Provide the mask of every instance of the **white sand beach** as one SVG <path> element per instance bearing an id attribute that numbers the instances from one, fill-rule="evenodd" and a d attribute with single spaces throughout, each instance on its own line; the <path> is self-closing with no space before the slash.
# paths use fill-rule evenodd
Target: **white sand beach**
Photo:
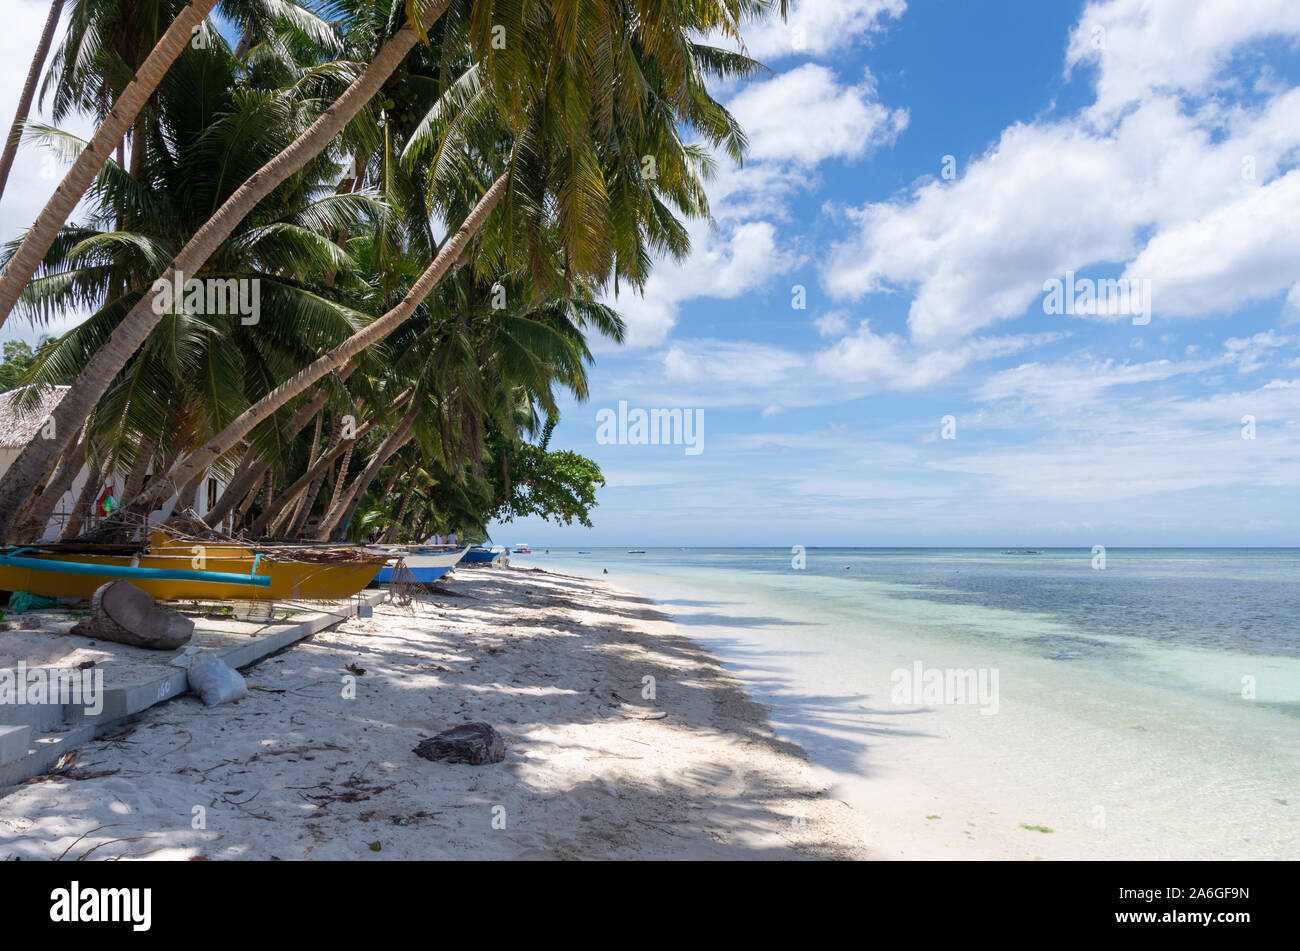
<path id="1" fill-rule="evenodd" d="M 0 859 L 627 859 L 869 859 L 866 816 L 825 794 L 826 781 L 797 748 L 774 737 L 766 713 L 710 655 L 682 634 L 650 602 L 598 582 L 519 567 L 459 571 L 428 600 L 380 606 L 371 618 L 350 620 L 244 670 L 251 692 L 236 703 L 206 708 L 191 694 L 154 706 L 114 734 L 84 745 L 61 770 L 6 790 L 0 798 Z M 485 721 L 500 730 L 508 746 L 505 762 L 479 766 L 426 761 L 412 751 L 421 740 L 466 721 Z"/>

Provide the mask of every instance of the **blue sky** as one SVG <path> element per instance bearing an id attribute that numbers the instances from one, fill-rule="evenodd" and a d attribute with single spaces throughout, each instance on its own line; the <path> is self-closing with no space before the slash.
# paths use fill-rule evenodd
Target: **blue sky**
<path id="1" fill-rule="evenodd" d="M 598 344 L 589 402 L 567 404 L 552 443 L 596 458 L 607 476 L 592 530 L 524 521 L 493 529 L 497 541 L 549 545 L 1296 545 L 1300 493 L 1300 4 L 1292 0 L 1052 0 L 813 0 L 795 6 L 789 22 L 757 25 L 745 39 L 772 73 L 717 90 L 750 131 L 751 154 L 742 170 L 723 164 L 710 190 L 715 220 L 693 224 L 694 252 L 686 263 L 662 262 L 643 294 L 613 300 L 631 328 L 627 345 Z M 691 455 L 680 445 L 600 445 L 597 412 L 628 406 L 703 411 L 703 452 Z M 1151 316 L 1046 314 L 1044 284 L 1071 272 L 1080 280 L 1124 279 L 1150 287 Z M 16 234 L 52 189 L 32 157 L 23 157 L 0 216 L 0 229 Z M 13 29 L 0 42 L 11 62 L 25 61 L 48 6 L 21 0 Z M 11 113 L 15 88 L 4 90 L 0 108 Z M 1254 439 L 1242 439 L 1246 416 L 1254 417 Z M 942 438 L 945 416 L 952 417 L 956 438 Z M 791 306 L 799 286 L 807 307 Z"/>
<path id="2" fill-rule="evenodd" d="M 662 264 L 642 297 L 618 299 L 632 329 L 628 347 L 599 349 L 588 403 L 568 405 L 553 442 L 596 458 L 608 478 L 591 530 L 523 521 L 495 530 L 498 541 L 557 545 L 1296 545 L 1300 495 L 1300 170 L 1300 4 L 1172 0 L 1078 3 L 821 0 L 751 34 L 748 48 L 772 67 L 771 75 L 720 92 L 751 132 L 751 158 L 713 183 L 715 227 L 698 227 L 692 261 Z M 689 456 L 680 445 L 599 445 L 595 414 L 621 401 L 630 407 L 703 409 L 703 452 Z M 1150 281 L 1151 318 L 1047 315 L 1043 284 L 1069 271 L 1082 278 Z M 791 308 L 793 286 L 806 287 L 806 310 Z M 943 416 L 954 417 L 955 439 L 942 439 Z M 1254 439 L 1242 439 L 1244 416 L 1255 417 Z"/>

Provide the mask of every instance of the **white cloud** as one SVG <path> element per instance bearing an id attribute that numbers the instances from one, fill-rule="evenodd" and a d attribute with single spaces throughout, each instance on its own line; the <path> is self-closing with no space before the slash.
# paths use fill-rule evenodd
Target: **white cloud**
<path id="1" fill-rule="evenodd" d="M 675 324 L 678 306 L 685 300 L 701 297 L 731 299 L 758 288 L 775 276 L 790 270 L 798 262 L 790 252 L 777 246 L 776 227 L 767 221 L 750 221 L 714 231 L 698 222 L 691 227 L 693 250 L 686 262 L 660 262 L 647 280 L 644 292 L 627 291 L 608 301 L 625 319 L 628 325 L 627 347 L 656 346 L 665 340 Z M 611 349 L 606 343 L 599 349 Z"/>
<path id="2" fill-rule="evenodd" d="M 934 346 L 1023 313 L 1043 294 L 1043 281 L 1092 266 L 1131 262 L 1129 277 L 1152 279 L 1155 316 L 1231 311 L 1248 300 L 1283 292 L 1297 281 L 1298 240 L 1292 174 L 1278 175 L 1300 145 L 1300 90 L 1289 90 L 1252 109 L 1211 104 L 1189 112 L 1176 97 L 1157 95 L 1129 111 L 1114 125 L 1099 125 L 1089 116 L 1010 126 L 986 154 L 974 160 L 956 182 L 926 181 L 898 200 L 874 203 L 850 213 L 858 232 L 833 248 L 822 274 L 831 293 L 849 298 L 901 288 L 915 291 L 908 320 L 913 339 Z M 1243 157 L 1252 159 L 1254 180 L 1243 174 Z"/>
<path id="3" fill-rule="evenodd" d="M 692 341 L 688 347 L 681 344 L 672 346 L 662 359 L 665 380 L 671 383 L 707 383 L 718 386 L 741 385 L 761 387 L 784 379 L 792 373 L 801 370 L 805 361 L 797 355 L 777 348 L 746 342 Z"/>
<path id="4" fill-rule="evenodd" d="M 906 126 L 908 118 L 906 109 L 889 109 L 876 101 L 874 85 L 868 76 L 859 86 L 842 86 L 832 71 L 818 64 L 805 64 L 767 81 L 750 83 L 727 104 L 746 130 L 750 141 L 750 157 L 756 160 L 773 159 L 808 166 L 833 158 L 856 159 L 879 147 L 892 143 Z"/>
<path id="5" fill-rule="evenodd" d="M 1060 334 L 1047 334 L 986 337 L 964 341 L 950 347 L 917 348 L 897 334 L 878 334 L 871 330 L 869 321 L 863 320 L 856 332 L 817 354 L 812 363 L 813 372 L 835 380 L 852 381 L 867 384 L 873 389 L 914 390 L 938 384 L 973 363 L 1015 353 L 1032 346 L 1038 346 L 1059 338 Z"/>
<path id="6" fill-rule="evenodd" d="M 1097 110 L 1107 113 L 1161 90 L 1201 95 L 1215 86 L 1233 53 L 1248 43 L 1269 37 L 1300 38 L 1300 5 L 1293 0 L 1196 0 L 1095 0 L 1087 5 L 1068 41 L 1066 65 L 1067 76 L 1080 64 L 1097 67 Z"/>
<path id="7" fill-rule="evenodd" d="M 848 315 L 841 311 L 833 311 L 816 318 L 813 322 L 820 336 L 825 337 L 832 337 L 839 336 L 847 332 L 849 325 Z"/>
<path id="8" fill-rule="evenodd" d="M 906 0 L 799 0 L 792 5 L 787 21 L 783 22 L 774 14 L 761 24 L 745 31 L 746 48 L 752 56 L 763 61 L 772 61 L 791 56 L 817 56 L 844 49 L 884 29 L 886 20 L 901 17 L 906 8 Z"/>
<path id="9" fill-rule="evenodd" d="M 1126 268 L 1125 277 L 1151 280 L 1159 312 L 1166 315 L 1199 315 L 1231 311 L 1247 300 L 1273 297 L 1292 285 L 1300 276 L 1300 171 L 1293 172 L 1248 192 L 1198 218 L 1158 233 Z"/>

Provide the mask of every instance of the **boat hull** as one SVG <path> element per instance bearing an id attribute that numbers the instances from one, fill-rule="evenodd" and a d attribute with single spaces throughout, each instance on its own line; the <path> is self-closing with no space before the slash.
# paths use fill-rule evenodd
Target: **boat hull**
<path id="1" fill-rule="evenodd" d="M 130 582 L 157 600 L 236 600 L 259 601 L 305 600 L 345 600 L 365 588 L 383 565 L 378 561 L 325 564 L 280 560 L 264 556 L 258 560 L 256 574 L 270 577 L 269 586 L 191 579 L 161 579 L 129 577 Z M 24 560 L 74 561 L 89 567 L 103 567 L 103 574 L 70 574 L 30 567 L 0 566 L 0 590 L 21 591 L 53 598 L 89 599 L 100 586 L 124 576 L 113 569 L 135 567 L 173 571 L 198 571 L 253 576 L 254 554 L 237 546 L 213 546 L 204 550 L 201 563 L 189 550 L 177 547 L 177 553 L 151 552 L 140 556 L 74 555 L 33 552 L 24 556 Z"/>
<path id="2" fill-rule="evenodd" d="M 499 551 L 471 548 L 465 554 L 461 559 L 463 563 L 490 563 L 500 558 L 503 553 Z"/>
<path id="3" fill-rule="evenodd" d="M 428 584 L 438 580 L 454 567 L 466 555 L 466 550 L 449 551 L 430 554 L 412 552 L 402 555 L 404 571 L 400 580 L 406 582 L 414 581 L 423 584 Z M 374 580 L 378 584 L 392 583 L 397 577 L 397 567 L 389 565 L 379 571 Z"/>

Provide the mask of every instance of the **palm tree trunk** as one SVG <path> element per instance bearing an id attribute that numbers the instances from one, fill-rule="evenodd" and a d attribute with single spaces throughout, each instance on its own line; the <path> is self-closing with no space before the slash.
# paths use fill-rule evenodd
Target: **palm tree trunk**
<path id="1" fill-rule="evenodd" d="M 154 444 L 152 440 L 147 439 L 138 447 L 136 461 L 129 472 L 125 482 L 121 497 L 122 504 L 127 505 L 138 496 L 144 485 L 153 452 Z"/>
<path id="2" fill-rule="evenodd" d="M 284 506 L 295 500 L 298 494 L 313 481 L 318 481 L 323 474 L 341 454 L 350 454 L 356 442 L 366 435 L 377 424 L 372 420 L 361 427 L 356 434 L 354 439 L 338 445 L 319 459 L 314 468 L 307 471 L 294 483 L 285 490 L 277 500 L 263 512 L 250 528 L 249 534 L 256 538 L 267 522 Z"/>
<path id="3" fill-rule="evenodd" d="M 154 493 L 164 499 L 175 489 L 171 487 L 188 479 L 196 468 L 207 468 L 212 461 L 231 449 L 257 425 L 275 412 L 287 401 L 368 347 L 383 340 L 406 320 L 432 291 L 472 238 L 481 228 L 506 191 L 509 173 L 503 173 L 486 192 L 450 241 L 446 242 L 400 304 L 369 324 L 339 346 L 281 384 L 243 413 L 224 430 L 174 468 L 167 478 L 158 480 Z M 0 487 L 0 508 L 4 502 L 4 492 Z"/>
<path id="4" fill-rule="evenodd" d="M 417 41 L 417 33 L 408 22 L 381 49 L 366 69 L 304 133 L 239 187 L 187 243 L 160 278 L 171 281 L 177 274 L 193 277 L 247 215 L 267 195 L 326 148 L 378 92 Z M 56 433 L 78 433 L 114 378 L 162 318 L 152 310 L 155 294 L 149 293 L 138 302 L 89 361 L 53 414 Z M 8 531 L 13 513 L 52 464 L 54 457 L 65 448 L 68 439 L 32 439 L 0 481 L 0 537 Z M 28 264 L 20 265 L 21 248 L 0 280 L 0 289 L 5 289 L 11 276 L 22 270 L 22 279 L 11 282 L 16 286 L 0 296 L 0 325 L 55 237 L 57 224 Z M 426 31 L 450 5 L 453 0 L 439 0 L 426 11 L 423 20 Z M 175 29 L 175 22 L 141 69 L 141 76 Z M 85 185 L 57 219 L 60 226 L 85 189 Z M 211 9 L 216 0 L 193 0 L 192 5 Z M 131 120 L 129 116 L 114 138 L 119 140 Z M 81 164 L 94 148 L 94 142 L 78 160 Z M 190 12 L 189 6 L 177 23 Z"/>
<path id="5" fill-rule="evenodd" d="M 315 538 L 319 541 L 329 540 L 336 527 L 347 524 L 361 498 L 384 464 L 413 437 L 412 430 L 422 405 L 416 401 L 401 422 L 396 430 L 387 437 L 367 466 L 355 480 L 349 490 L 326 515 L 316 533 Z"/>
<path id="6" fill-rule="evenodd" d="M 10 534 L 15 542 L 32 542 L 40 539 L 56 507 L 68 490 L 85 463 L 88 442 L 82 438 L 65 455 L 57 472 L 41 494 L 35 498 L 29 509 L 15 525 Z"/>
<path id="7" fill-rule="evenodd" d="M 322 433 L 323 415 L 317 413 L 314 431 L 311 440 L 307 468 L 311 468 L 318 458 L 318 451 L 320 447 L 320 438 Z M 295 522 L 297 516 L 303 505 L 303 499 L 300 497 L 284 520 L 280 522 L 273 528 L 273 532 L 286 529 Z M 332 435 L 329 441 L 333 442 Z"/>
<path id="8" fill-rule="evenodd" d="M 286 532 L 286 538 L 296 538 L 301 533 L 310 515 L 323 483 L 327 472 L 331 471 L 328 467 L 316 475 L 300 499 L 298 509 Z M 341 432 L 338 427 L 332 427 L 331 435 L 323 451 L 322 456 L 331 453 L 340 442 Z"/>
<path id="9" fill-rule="evenodd" d="M 0 278 L 0 327 L 6 320 L 30 278 L 46 255 L 64 223 L 173 63 L 192 39 L 194 28 L 201 24 L 218 0 L 192 0 L 168 28 L 124 90 L 41 212 Z"/>
<path id="10" fill-rule="evenodd" d="M 13 124 L 0 159 L 0 200 L 2 198 L 20 141 L 23 128 L 29 114 L 36 87 L 53 39 L 60 18 L 63 0 L 53 0 L 45 26 L 37 46 L 18 104 Z"/>
<path id="11" fill-rule="evenodd" d="M 407 486 L 399 510 L 395 519 L 383 536 L 383 540 L 386 544 L 391 542 L 399 528 L 403 523 L 413 495 L 415 487 L 415 483 L 413 479 Z"/>
<path id="12" fill-rule="evenodd" d="M 325 508 L 325 516 L 322 520 L 322 524 L 338 508 L 344 485 L 347 483 L 347 474 L 355 446 L 355 442 L 347 447 L 340 464 L 330 499 Z"/>
<path id="13" fill-rule="evenodd" d="M 80 531 L 82 525 L 103 483 L 103 469 L 101 465 L 95 464 L 90 469 L 87 479 L 78 496 L 68 520 L 59 536 L 60 541 L 75 537 Z"/>

